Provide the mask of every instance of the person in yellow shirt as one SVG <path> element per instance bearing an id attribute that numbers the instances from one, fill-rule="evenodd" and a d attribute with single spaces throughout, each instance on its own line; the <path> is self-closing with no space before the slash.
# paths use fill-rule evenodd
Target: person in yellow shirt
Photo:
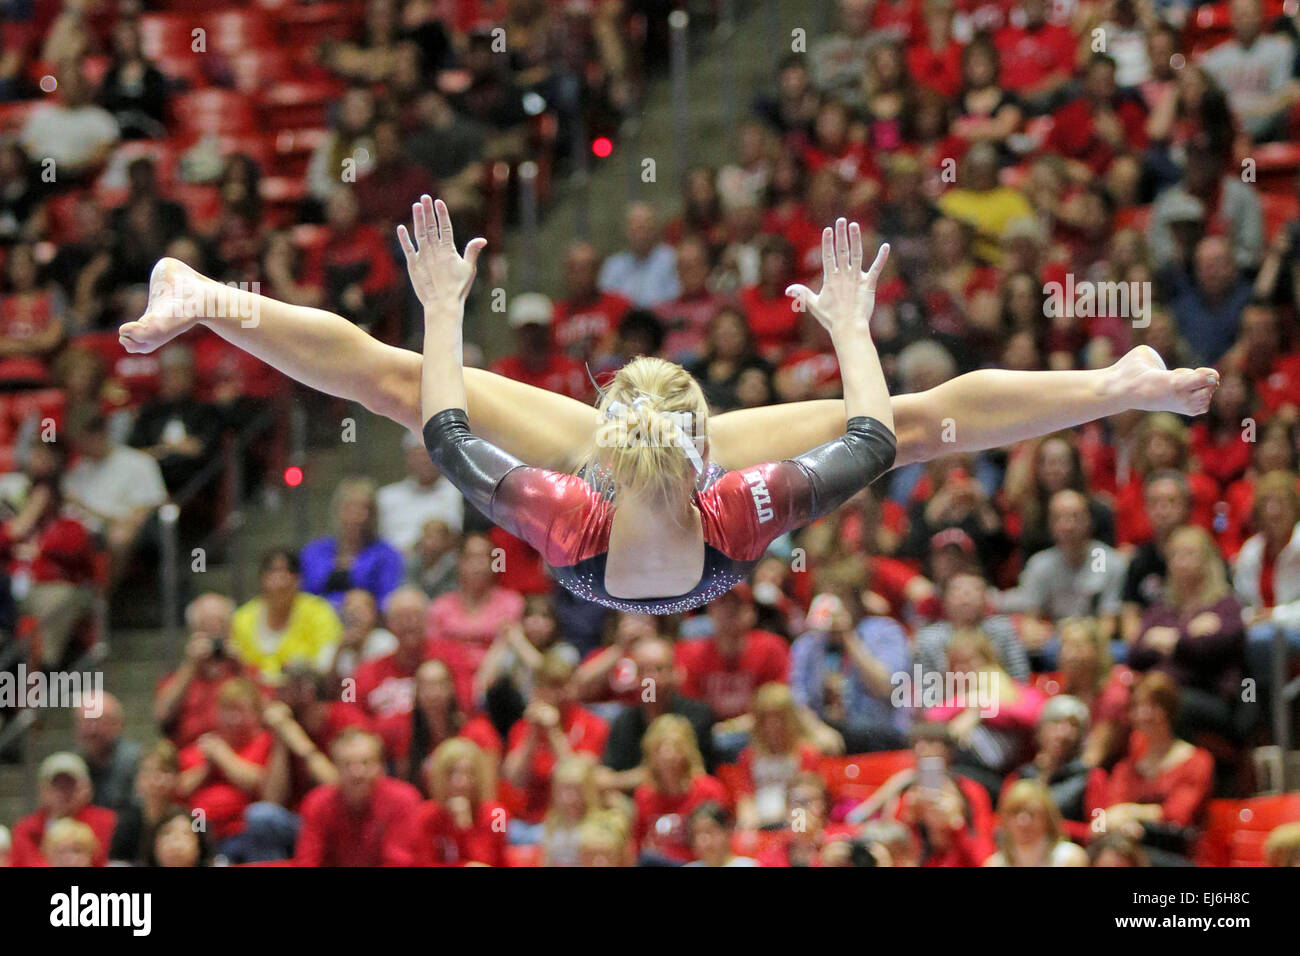
<path id="1" fill-rule="evenodd" d="M 1002 255 L 1000 242 L 1007 225 L 1016 220 L 1035 216 L 1035 211 L 1021 190 L 999 184 L 997 151 L 990 144 L 977 144 L 967 154 L 957 186 L 940 196 L 937 205 L 944 214 L 971 227 L 976 233 L 974 251 L 979 258 L 993 265 L 1000 264 Z"/>
<path id="2" fill-rule="evenodd" d="M 287 549 L 273 549 L 263 556 L 260 566 L 260 595 L 235 610 L 230 629 L 231 653 L 252 670 L 264 682 L 277 683 L 284 668 L 291 663 L 304 663 L 320 671 L 327 670 L 342 633 L 341 621 L 327 600 L 300 590 L 300 569 L 297 554 Z"/>

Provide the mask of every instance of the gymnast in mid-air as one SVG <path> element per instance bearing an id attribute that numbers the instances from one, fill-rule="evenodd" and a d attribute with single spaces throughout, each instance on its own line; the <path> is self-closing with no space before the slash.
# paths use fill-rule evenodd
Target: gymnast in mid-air
<path id="1" fill-rule="evenodd" d="M 698 383 L 678 365 L 658 358 L 637 357 L 617 372 L 596 407 L 461 364 L 463 308 L 485 240 L 475 239 L 459 254 L 445 205 L 426 196 L 413 206 L 414 238 L 403 225 L 397 233 L 425 319 L 425 355 L 382 344 L 342 317 L 220 285 L 172 258 L 154 268 L 146 314 L 119 329 L 128 352 L 150 352 L 199 322 L 285 374 L 320 391 L 357 402 L 423 435 L 430 454 L 454 485 L 485 515 L 539 550 L 559 582 L 579 596 L 622 610 L 668 613 L 705 604 L 744 579 L 774 538 L 833 510 L 894 466 L 1010 444 L 1130 409 L 1203 414 L 1219 381 L 1213 369 L 1167 369 L 1154 350 L 1140 345 L 1107 369 L 1025 372 L 990 369 L 969 373 L 922 393 L 890 397 L 869 330 L 877 281 L 889 252 L 885 245 L 864 273 L 861 229 L 842 220 L 823 232 L 823 282 L 818 292 L 796 284 L 787 292 L 829 330 L 841 369 L 845 398 L 769 406 L 710 416 Z"/>

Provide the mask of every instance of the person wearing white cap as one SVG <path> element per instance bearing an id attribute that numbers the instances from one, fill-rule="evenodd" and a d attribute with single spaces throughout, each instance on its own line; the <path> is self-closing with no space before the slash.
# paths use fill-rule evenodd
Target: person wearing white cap
<path id="1" fill-rule="evenodd" d="M 492 364 L 491 371 L 519 382 L 584 401 L 589 400 L 592 391 L 583 363 L 562 353 L 555 345 L 552 330 L 555 307 L 548 297 L 540 293 L 529 292 L 513 296 L 508 305 L 507 321 L 515 335 L 516 351 Z"/>
<path id="2" fill-rule="evenodd" d="M 16 867 L 45 865 L 40 849 L 47 827 L 58 819 L 74 819 L 89 826 L 94 832 L 100 844 L 94 858 L 95 865 L 101 866 L 107 863 L 107 851 L 116 823 L 117 814 L 111 810 L 91 804 L 93 790 L 88 769 L 83 759 L 72 752 L 56 752 L 43 760 L 38 769 L 39 793 L 39 807 L 35 812 L 19 820 L 13 827 L 11 864 Z"/>

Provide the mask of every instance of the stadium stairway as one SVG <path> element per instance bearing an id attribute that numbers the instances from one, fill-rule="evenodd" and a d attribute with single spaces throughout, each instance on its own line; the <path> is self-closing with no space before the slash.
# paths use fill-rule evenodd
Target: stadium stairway
<path id="1" fill-rule="evenodd" d="M 512 265 L 498 277 L 509 294 L 531 291 L 524 282 L 554 295 L 559 289 L 562 256 L 556 253 L 584 232 L 606 252 L 621 243 L 625 204 L 635 199 L 655 204 L 664 220 L 681 206 L 672 86 L 666 64 L 661 64 L 645 91 L 633 138 L 618 141 L 611 157 L 591 160 L 585 185 L 572 179 L 559 183 L 536 231 L 534 269 L 521 264 L 531 249 L 519 228 L 509 232 L 505 259 Z M 293 495 L 305 495 L 309 538 L 328 533 L 330 496 L 340 477 L 362 473 L 382 483 L 401 477 L 400 427 L 368 413 L 301 392 L 296 399 L 309 407 L 316 441 L 304 467 L 305 479 L 299 489 L 287 489 L 278 475 L 269 479 L 280 491 L 280 503 L 252 502 L 244 508 L 242 530 L 220 564 L 214 562 L 200 575 L 191 573 L 188 556 L 180 563 L 186 591 L 191 595 L 212 589 L 246 601 L 255 589 L 257 556 L 268 546 L 304 544 L 296 528 L 299 509 Z M 698 21 L 691 31 L 686 79 L 688 164 L 724 165 L 731 153 L 735 129 L 751 114 L 754 91 L 771 89 L 777 62 L 792 49 L 793 30 L 802 29 L 810 43 L 826 28 L 832 4 L 807 6 L 794 0 L 733 0 L 739 15 L 732 31 Z M 110 633 L 102 669 L 105 689 L 121 698 L 126 716 L 125 735 L 145 745 L 156 737 L 151 700 L 158 681 L 179 662 L 184 638 L 180 628 L 171 643 L 162 629 L 122 629 Z M 22 764 L 0 763 L 0 823 L 12 823 L 35 806 L 36 767 L 47 754 L 74 746 L 70 711 L 46 709 L 25 739 Z M 489 360 L 512 350 L 513 341 L 502 315 L 489 310 L 490 296 L 480 294 L 468 324 L 469 338 L 483 343 Z M 356 441 L 348 444 L 328 440 L 331 431 L 341 434 L 343 417 L 356 419 Z M 653 183 L 640 178 L 643 159 L 655 159 L 656 173 Z M 157 592 L 118 595 L 118 601 L 158 600 Z"/>
<path id="2" fill-rule="evenodd" d="M 189 555 L 184 555 L 180 573 L 190 578 L 181 584 L 191 596 L 208 590 L 232 595 L 238 602 L 250 598 L 256 588 L 256 563 L 262 550 L 279 545 L 301 546 L 304 542 L 296 526 L 300 507 L 293 496 L 303 495 L 302 511 L 307 515 L 308 538 L 327 533 L 330 526 L 329 506 L 334 487 L 344 476 L 364 474 L 383 484 L 402 477 L 401 428 L 355 407 L 318 399 L 303 390 L 297 399 L 308 403 L 317 435 L 343 434 L 343 418 L 354 418 L 356 442 L 326 441 L 311 450 L 303 466 L 304 480 L 296 490 L 285 487 L 281 476 L 272 476 L 268 482 L 279 487 L 278 502 L 267 496 L 249 502 L 244 509 L 241 530 L 221 563 L 211 562 L 202 573 L 193 573 Z M 170 643 L 164 629 L 113 629 L 108 636 L 106 659 L 93 667 L 103 673 L 103 687 L 121 699 L 125 713 L 125 735 L 146 745 L 158 735 L 152 717 L 152 694 L 159 680 L 177 665 L 183 650 L 184 632 L 180 627 Z M 47 754 L 73 746 L 71 710 L 46 708 L 24 741 L 22 764 L 0 763 L 0 823 L 12 823 L 35 805 L 35 768 Z M 158 601 L 157 590 L 118 594 L 117 601 Z"/>

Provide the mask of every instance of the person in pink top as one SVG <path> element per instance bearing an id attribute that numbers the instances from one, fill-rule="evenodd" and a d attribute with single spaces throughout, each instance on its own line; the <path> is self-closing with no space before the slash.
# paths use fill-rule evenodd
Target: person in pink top
<path id="1" fill-rule="evenodd" d="M 471 710 L 473 678 L 487 653 L 504 625 L 521 623 L 525 599 L 519 593 L 499 586 L 494 582 L 494 547 L 485 535 L 471 534 L 464 537 L 459 555 L 457 588 L 433 600 L 429 606 L 426 619 L 426 633 L 430 639 L 431 655 L 444 661 L 451 667 L 462 706 Z"/>
<path id="2" fill-rule="evenodd" d="M 942 705 L 927 708 L 925 720 L 947 724 L 954 744 L 953 765 L 955 769 L 982 784 L 995 796 L 1004 776 L 1029 753 L 1038 719 L 1046 700 L 1045 694 L 1033 687 L 1017 682 L 1002 669 L 989 638 L 979 631 L 956 634 L 948 647 L 948 670 L 945 676 Z"/>

